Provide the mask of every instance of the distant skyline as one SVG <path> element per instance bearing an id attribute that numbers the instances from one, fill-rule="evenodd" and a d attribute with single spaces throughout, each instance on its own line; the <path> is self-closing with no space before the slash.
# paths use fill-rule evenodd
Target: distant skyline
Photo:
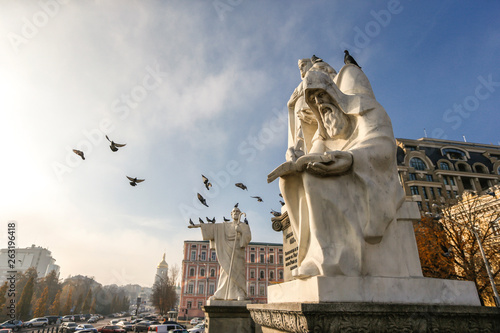
<path id="1" fill-rule="evenodd" d="M 34 244 L 51 250 L 63 278 L 78 274 L 92 276 L 101 284 L 151 286 L 164 252 L 169 266 L 181 265 L 183 240 L 201 240 L 201 232 L 187 228 L 189 219 L 227 218 L 236 201 L 249 219 L 254 242 L 282 242 L 281 235 L 271 229 L 271 209 L 280 210 L 278 183 L 267 184 L 266 175 L 283 161 L 287 147 L 287 102 L 301 78 L 296 61 L 316 54 L 338 71 L 343 65 L 343 49 L 348 49 L 365 72 L 379 101 L 392 119 L 395 137 L 415 139 L 427 137 L 499 145 L 500 60 L 500 2 L 478 2 L 386 0 L 369 2 L 353 1 L 276 2 L 254 1 L 70 1 L 64 0 L 8 1 L 0 3 L 0 173 L 2 177 L 0 195 L 0 248 L 6 248 L 7 221 L 18 221 L 16 245 L 23 248 Z M 113 153 L 105 136 L 126 146 Z M 200 175 L 207 176 L 214 186 L 207 191 Z M 133 187 L 125 176 L 146 180 Z M 203 194 L 209 207 L 201 205 L 195 195 Z M 84 151 L 85 161 L 72 152 L 72 148 Z M 248 186 L 247 192 L 233 185 L 239 181 Z M 262 196 L 262 203 L 250 196 Z"/>

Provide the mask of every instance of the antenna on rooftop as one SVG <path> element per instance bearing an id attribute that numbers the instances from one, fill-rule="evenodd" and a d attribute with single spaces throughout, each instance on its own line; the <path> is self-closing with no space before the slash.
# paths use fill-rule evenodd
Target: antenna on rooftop
<path id="1" fill-rule="evenodd" d="M 427 138 L 427 133 L 425 127 L 424 130 L 424 137 Z"/>
<path id="2" fill-rule="evenodd" d="M 464 142 L 467 142 L 465 135 L 463 135 L 463 138 Z"/>

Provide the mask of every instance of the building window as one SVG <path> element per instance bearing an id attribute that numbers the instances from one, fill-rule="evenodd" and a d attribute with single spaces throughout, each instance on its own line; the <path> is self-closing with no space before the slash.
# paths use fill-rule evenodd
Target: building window
<path id="1" fill-rule="evenodd" d="M 186 307 L 187 309 L 191 309 L 192 305 L 192 302 L 191 301 L 187 301 Z"/>
<path id="2" fill-rule="evenodd" d="M 456 185 L 454 177 L 450 177 L 450 184 L 454 186 Z"/>
<path id="3" fill-rule="evenodd" d="M 475 168 L 476 172 L 479 173 L 488 173 L 488 171 L 484 166 L 480 165 L 476 165 Z"/>
<path id="4" fill-rule="evenodd" d="M 443 178 L 443 182 L 445 185 L 449 185 L 448 178 L 449 177 L 444 176 Z"/>
<path id="5" fill-rule="evenodd" d="M 201 309 L 203 305 L 203 302 L 202 301 L 198 301 L 198 309 Z"/>
<path id="6" fill-rule="evenodd" d="M 200 274 L 201 276 L 205 276 L 205 269 L 203 268 L 200 269 Z"/>
<path id="7" fill-rule="evenodd" d="M 446 191 L 447 195 L 448 198 L 452 198 L 451 192 L 452 191 L 448 190 Z"/>
<path id="8" fill-rule="evenodd" d="M 410 167 L 412 167 L 416 169 L 417 170 L 426 170 L 426 165 L 423 160 L 422 160 L 419 158 L 412 158 L 410 161 Z"/>
<path id="9" fill-rule="evenodd" d="M 212 295 L 214 294 L 215 290 L 215 285 L 211 284 L 209 286 L 209 294 Z"/>
<path id="10" fill-rule="evenodd" d="M 204 261 L 206 260 L 206 253 L 204 250 L 201 254 L 201 260 Z"/>
<path id="11" fill-rule="evenodd" d="M 212 268 L 210 271 L 210 275 L 211 277 L 215 277 L 215 269 Z"/>
<path id="12" fill-rule="evenodd" d="M 189 272 L 189 276 L 192 277 L 195 275 L 195 269 L 194 268 L 190 268 Z"/>
<path id="13" fill-rule="evenodd" d="M 191 261 L 195 261 L 196 259 L 196 251 L 192 250 L 194 251 L 191 251 Z"/>
<path id="14" fill-rule="evenodd" d="M 272 280 L 274 279 L 274 271 L 270 271 L 269 274 L 269 279 Z"/>
<path id="15" fill-rule="evenodd" d="M 283 264 L 283 255 L 280 254 L 279 257 L 279 264 Z"/>
<path id="16" fill-rule="evenodd" d="M 430 186 L 429 190 L 431 194 L 432 199 L 436 199 L 435 193 L 433 188 L 431 187 Z"/>
<path id="17" fill-rule="evenodd" d="M 264 254 L 260 254 L 260 263 L 265 263 L 265 255 Z"/>
<path id="18" fill-rule="evenodd" d="M 429 199 L 428 196 L 427 192 L 424 186 L 422 189 L 423 194 L 425 199 Z"/>
<path id="19" fill-rule="evenodd" d="M 430 209 L 430 205 L 429 202 L 425 202 L 427 211 L 428 211 L 432 210 Z"/>
<path id="20" fill-rule="evenodd" d="M 255 262 L 255 255 L 256 254 L 252 253 L 250 255 L 250 262 L 253 263 Z"/>
<path id="21" fill-rule="evenodd" d="M 198 287 L 198 294 L 204 294 L 204 284 L 202 283 L 200 283 Z"/>
<path id="22" fill-rule="evenodd" d="M 440 169 L 445 170 L 450 170 L 450 167 L 448 163 L 444 162 L 440 162 Z"/>
<path id="23" fill-rule="evenodd" d="M 265 296 L 265 287 L 262 285 L 260 285 L 259 288 L 259 295 L 261 296 Z"/>
<path id="24" fill-rule="evenodd" d="M 458 163 L 460 164 L 457 164 L 458 171 L 467 172 L 469 171 L 466 164 L 462 163 Z"/>
<path id="25" fill-rule="evenodd" d="M 466 156 L 464 152 L 460 150 L 451 148 L 446 148 L 448 149 L 443 149 L 442 152 L 445 156 L 446 154 L 449 159 L 458 160 L 465 160 L 466 158 Z"/>
<path id="26" fill-rule="evenodd" d="M 458 196 L 458 192 L 457 191 L 453 191 L 454 197 L 457 198 Z"/>
<path id="27" fill-rule="evenodd" d="M 421 201 L 417 201 L 417 204 L 420 210 L 423 210 L 422 203 Z"/>
<path id="28" fill-rule="evenodd" d="M 216 252 L 215 251 L 211 253 L 211 261 L 216 261 Z"/>
<path id="29" fill-rule="evenodd" d="M 188 287 L 188 294 L 193 294 L 193 290 L 194 288 L 193 284 L 189 284 Z"/>
<path id="30" fill-rule="evenodd" d="M 417 180 L 416 174 L 414 173 L 409 173 L 409 180 Z"/>
<path id="31" fill-rule="evenodd" d="M 281 280 L 283 280 L 283 270 L 279 270 L 278 273 L 280 281 Z"/>
<path id="32" fill-rule="evenodd" d="M 270 255 L 269 258 L 269 263 L 273 264 L 274 262 L 274 255 Z"/>
<path id="33" fill-rule="evenodd" d="M 426 176 L 427 181 L 432 182 L 433 182 L 433 176 L 428 174 Z"/>
<path id="34" fill-rule="evenodd" d="M 410 186 L 410 191 L 412 195 L 419 195 L 418 187 L 416 186 Z"/>
<path id="35" fill-rule="evenodd" d="M 440 197 L 442 197 L 442 192 L 441 188 L 437 188 L 439 198 Z"/>
<path id="36" fill-rule="evenodd" d="M 252 285 L 251 284 L 249 292 L 251 296 L 254 296 L 255 294 L 255 287 L 256 286 Z"/>
<path id="37" fill-rule="evenodd" d="M 251 269 L 253 270 L 250 270 L 250 277 L 251 279 L 255 279 L 255 270 Z"/>
<path id="38" fill-rule="evenodd" d="M 263 270 L 261 270 L 260 273 L 260 278 L 263 279 L 265 278 L 265 274 Z"/>

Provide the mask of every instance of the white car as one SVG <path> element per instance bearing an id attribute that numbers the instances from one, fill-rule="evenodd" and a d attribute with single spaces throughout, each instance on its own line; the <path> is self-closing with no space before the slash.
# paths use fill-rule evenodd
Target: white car
<path id="1" fill-rule="evenodd" d="M 196 325 L 202 323 L 204 319 L 202 318 L 194 317 L 190 322 L 191 325 Z"/>
<path id="2" fill-rule="evenodd" d="M 188 332 L 193 333 L 204 333 L 205 331 L 205 324 L 203 323 L 199 323 L 201 324 L 197 324 L 194 328 L 189 329 Z"/>

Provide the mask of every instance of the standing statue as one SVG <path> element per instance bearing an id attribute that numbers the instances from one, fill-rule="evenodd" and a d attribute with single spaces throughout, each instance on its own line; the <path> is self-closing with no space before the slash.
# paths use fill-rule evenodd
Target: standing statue
<path id="1" fill-rule="evenodd" d="M 396 155 L 396 145 L 390 120 L 384 109 L 376 100 L 368 80 L 359 67 L 350 64 L 346 65 L 335 75 L 323 64 L 309 68 L 302 81 L 299 92 L 315 118 L 317 124 L 307 152 L 291 146 L 287 152 L 285 162 L 268 175 L 268 183 L 280 177 L 280 189 L 285 201 L 292 229 L 298 244 L 297 268 L 292 271 L 293 278 L 306 278 L 314 276 L 365 276 L 373 274 L 365 261 L 368 244 L 380 244 L 387 226 L 395 219 L 397 209 L 403 204 L 404 193 L 397 176 Z"/>
<path id="2" fill-rule="evenodd" d="M 249 226 L 241 221 L 241 217 L 246 214 L 241 212 L 238 207 L 234 207 L 231 213 L 232 221 L 222 223 L 189 225 L 189 228 L 201 228 L 203 240 L 210 240 L 210 249 L 215 249 L 218 261 L 220 265 L 220 273 L 217 290 L 209 299 L 212 300 L 247 300 L 246 288 L 245 255 L 245 249 L 251 240 L 251 234 Z"/>

